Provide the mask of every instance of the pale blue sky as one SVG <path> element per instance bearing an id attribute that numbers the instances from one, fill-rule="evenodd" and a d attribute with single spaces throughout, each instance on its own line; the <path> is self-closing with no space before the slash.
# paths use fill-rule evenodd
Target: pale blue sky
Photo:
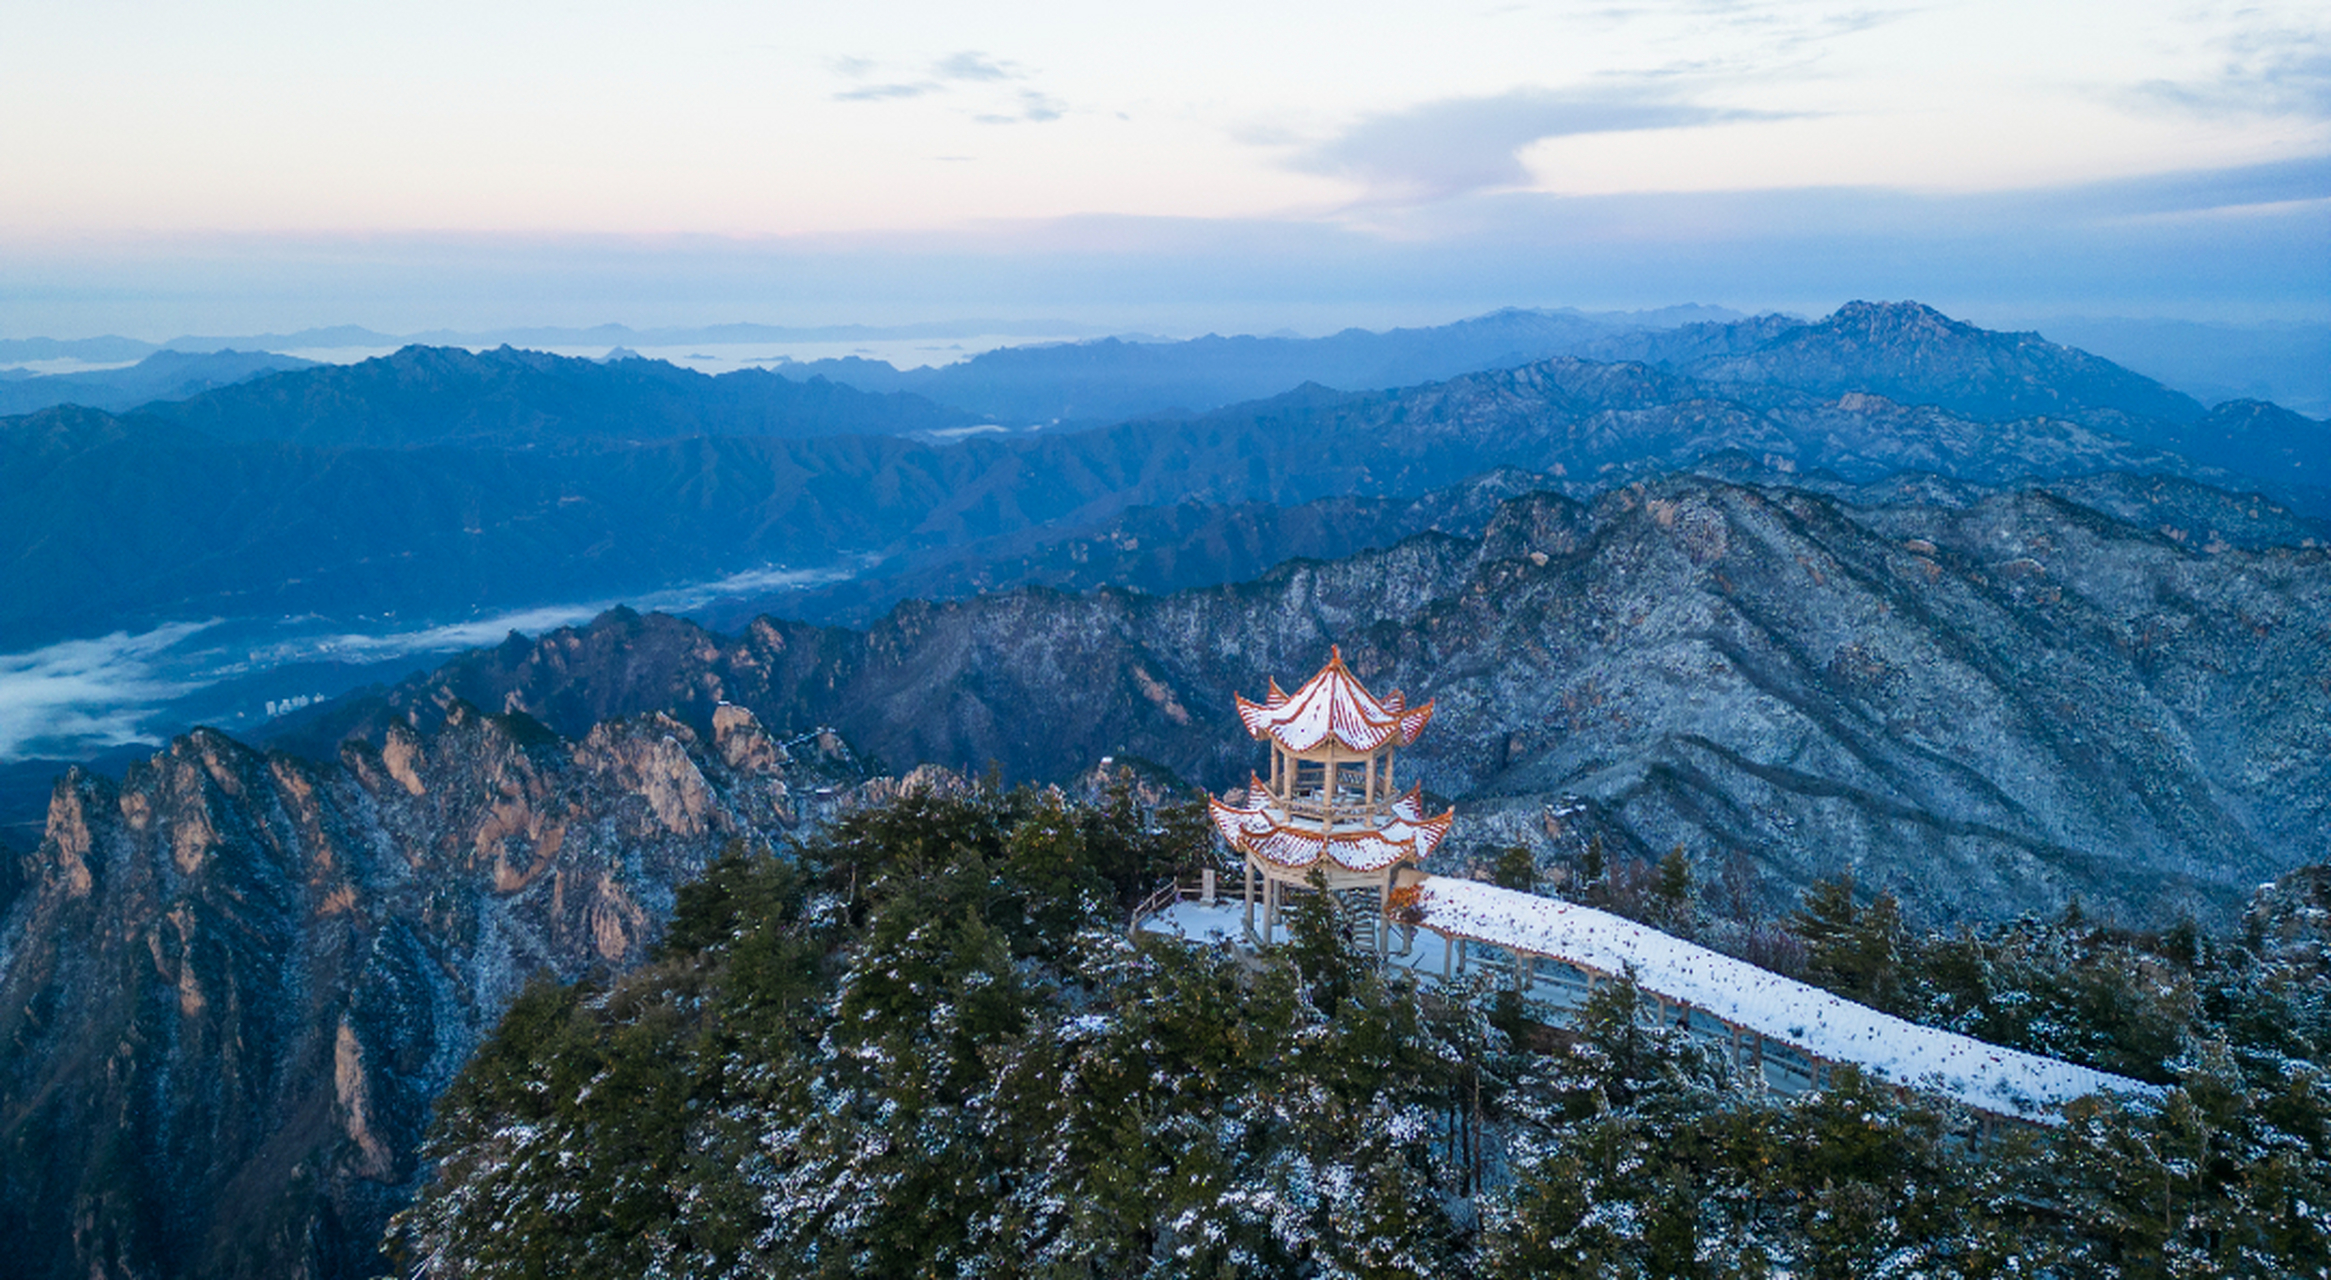
<path id="1" fill-rule="evenodd" d="M 250 331 L 349 322 L 393 330 L 530 323 L 871 322 L 1036 314 L 1163 332 L 1419 322 L 1502 304 L 1628 306 L 1688 300 L 1817 311 L 1851 296 L 1914 296 L 1996 321 L 2061 312 L 2251 318 L 2331 315 L 2331 17 L 2320 3 L 2024 0 L 1910 4 L 1679 2 L 1490 5 L 1189 3 L 1153 8 L 1019 4 L 222 4 L 17 1 L 0 62 L 0 336 Z"/>

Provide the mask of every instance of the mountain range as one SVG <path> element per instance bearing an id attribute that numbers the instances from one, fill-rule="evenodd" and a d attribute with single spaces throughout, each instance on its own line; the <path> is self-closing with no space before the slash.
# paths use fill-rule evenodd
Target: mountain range
<path id="1" fill-rule="evenodd" d="M 346 624 L 621 595 L 780 561 L 851 572 L 761 617 L 733 598 L 720 625 L 623 608 L 282 715 L 251 734 L 189 731 L 113 778 L 82 768 L 55 781 L 36 848 L 0 867 L 0 1233 L 25 1276 L 373 1276 L 383 1220 L 415 1190 L 427 1109 L 528 976 L 622 969 L 644 958 L 684 882 L 732 839 L 782 841 L 851 806 L 992 771 L 1008 782 L 1074 782 L 1107 757 L 1160 780 L 1236 787 L 1257 762 L 1230 700 L 1312 672 L 1334 644 L 1368 684 L 1435 700 L 1433 724 L 1398 767 L 1462 817 L 1436 869 L 1463 875 L 1518 845 L 1539 865 L 1645 865 L 1670 851 L 1768 914 L 1819 878 L 1905 892 L 1927 924 L 2045 912 L 2153 926 L 2229 920 L 2256 884 L 2318 858 L 2331 827 L 2331 526 L 2320 480 L 2326 424 L 2256 401 L 2205 407 L 2098 358 L 1904 304 L 1857 304 L 1814 324 L 1770 317 L 1630 332 L 1633 354 L 1553 355 L 1388 390 L 1297 386 L 1265 399 L 1078 430 L 961 434 L 981 413 L 904 391 L 689 374 L 650 362 L 414 348 L 355 366 L 284 371 L 130 413 L 59 407 L 1 422 L 0 649 L 186 617 L 311 613 Z"/>
<path id="2" fill-rule="evenodd" d="M 2316 858 L 2331 821 L 2319 768 L 2331 746 L 2331 550 L 2289 544 L 2312 524 L 2251 498 L 2173 479 L 2114 475 L 2002 490 L 1913 476 L 1828 491 L 1683 475 L 1614 489 L 1588 504 L 1537 491 L 1492 503 L 1476 537 L 1429 531 L 1354 557 L 1284 563 L 1254 581 L 1154 595 L 1113 585 L 1075 593 L 1035 587 L 895 609 L 866 631 L 763 617 L 733 635 L 633 610 L 468 654 L 428 674 L 283 717 L 260 750 L 208 729 L 178 739 L 117 781 L 77 770 L 55 785 L 43 841 L 0 886 L 0 1207 L 21 1275 L 370 1276 L 382 1222 L 418 1185 L 418 1143 L 430 1104 L 527 976 L 635 964 L 671 909 L 672 891 L 732 838 L 776 839 L 899 789 L 867 773 L 931 762 L 1016 780 L 1068 780 L 1109 759 L 1225 788 L 1256 764 L 1229 697 L 1305 673 L 1335 643 L 1365 681 L 1435 701 L 1433 724 L 1399 767 L 1462 817 L 1436 868 L 1460 875 L 1518 844 L 1541 866 L 1646 863 L 1671 848 L 1769 914 L 1815 878 L 1852 873 L 1865 891 L 1909 888 L 1929 924 L 2071 910 L 2134 924 L 2228 920 L 2254 885 Z"/>
<path id="3" fill-rule="evenodd" d="M 698 436 L 775 437 L 894 434 L 975 426 L 982 419 L 908 395 L 863 393 L 819 379 L 793 380 L 755 369 L 713 376 L 661 362 L 636 358 L 592 361 L 503 348 L 477 354 L 458 348 L 414 346 L 354 365 L 317 367 L 293 377 L 262 377 L 187 400 L 151 407 L 147 415 L 224 443 L 278 442 L 325 448 L 537 448 L 590 442 L 637 443 Z"/>
<path id="4" fill-rule="evenodd" d="M 1735 453 L 1779 470 L 1869 481 L 1907 468 L 1985 484 L 2118 470 L 2177 475 L 2261 491 L 2301 511 L 2331 513 L 2331 498 L 2315 477 L 2331 429 L 2254 401 L 2204 409 L 2122 369 L 2048 344 L 1961 326 L 1915 304 L 1855 305 L 1820 323 L 1757 339 L 1756 321 L 1672 331 L 1720 381 L 1641 363 L 1559 357 L 1400 390 L 1345 392 L 1314 386 L 1192 417 L 1140 419 L 1088 431 L 944 436 L 964 415 L 906 396 L 761 375 L 708 378 L 647 361 L 593 362 L 523 353 L 411 350 L 364 364 L 280 373 L 124 416 L 64 408 L 0 422 L 0 499 L 23 517 L 0 531 L 0 649 L 182 618 L 298 614 L 450 619 L 494 609 L 623 596 L 770 566 L 907 572 L 954 547 L 1040 528 L 1070 535 L 1099 528 L 1134 506 L 1258 502 L 1288 505 L 1347 495 L 1410 499 L 1502 466 L 1548 475 L 1573 497 Z"/>
<path id="5" fill-rule="evenodd" d="M 7 1240 L 4 1275 L 359 1277 L 382 1273 L 377 1244 L 387 1215 L 411 1196 L 430 1104 L 528 979 L 637 963 L 658 934 L 674 892 L 733 839 L 776 840 L 834 802 L 817 795 L 859 780 L 845 752 L 812 739 L 788 750 L 734 710 L 703 737 L 664 717 L 603 726 L 571 744 L 526 721 L 457 710 L 428 736 L 394 731 L 377 750 L 355 746 L 324 763 L 259 752 L 207 729 L 180 739 L 117 782 L 78 771 L 58 782 L 40 859 L 0 938 L 0 1232 Z"/>
<path id="6" fill-rule="evenodd" d="M 2308 861 L 2331 819 L 2309 778 L 2330 745 L 2331 549 L 2289 543 L 2299 529 L 2254 500 L 2176 481 L 2107 477 L 2055 486 L 1943 493 L 1903 480 L 1826 495 L 1792 487 L 1675 477 L 1610 491 L 1589 506 L 1541 492 L 1498 503 L 1476 537 L 1429 532 L 1342 560 L 1287 562 L 1253 581 L 1156 595 L 1109 584 L 1073 593 L 1038 587 L 897 607 L 864 631 L 763 617 L 726 636 L 681 619 L 616 611 L 588 627 L 511 640 L 371 696 L 342 700 L 283 721 L 266 740 L 311 754 L 468 704 L 524 713 L 569 736 L 603 720 L 662 709 L 704 729 L 723 701 L 747 707 L 780 734 L 828 724 L 876 760 L 1041 781 L 1070 776 L 1102 756 L 1137 757 L 1216 790 L 1243 783 L 1254 754 L 1236 727 L 1230 694 L 1305 675 L 1337 643 L 1366 680 L 1438 699 L 1433 733 L 1401 757 L 1428 789 L 1464 803 L 1468 846 L 1544 841 L 1543 813 L 1585 803 L 1609 846 L 1652 856 L 1680 843 L 1697 859 L 1739 849 L 1762 865 L 1778 904 L 1818 877 L 1853 871 L 1870 887 L 1902 886 L 1945 915 L 1986 918 L 2080 901 L 2134 920 L 2224 916 L 2257 882 Z M 2267 536 L 2245 548 L 2216 534 L 2248 512 Z"/>

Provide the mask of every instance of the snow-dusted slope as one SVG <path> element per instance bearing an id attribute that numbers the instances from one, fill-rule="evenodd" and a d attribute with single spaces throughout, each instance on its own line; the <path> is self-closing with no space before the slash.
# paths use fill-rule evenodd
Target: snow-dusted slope
<path id="1" fill-rule="evenodd" d="M 1854 1065 L 1876 1078 L 1938 1093 L 1986 1111 L 2042 1123 L 2057 1122 L 2061 1104 L 2094 1093 L 2156 1094 L 2159 1088 L 2127 1078 L 1914 1024 L 1606 912 L 1473 881 L 1428 876 L 1418 888 L 1423 927 L 1445 935 L 1558 959 L 1613 976 L 1631 969 L 1642 990 L 1701 1010 L 1747 1031 L 1789 1044 L 1820 1059 Z"/>

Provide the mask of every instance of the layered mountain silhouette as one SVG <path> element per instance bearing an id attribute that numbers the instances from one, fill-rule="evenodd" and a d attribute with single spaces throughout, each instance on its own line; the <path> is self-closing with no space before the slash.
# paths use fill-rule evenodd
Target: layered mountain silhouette
<path id="1" fill-rule="evenodd" d="M 1320 338 L 1209 335 L 1179 342 L 1109 338 L 1086 342 L 1003 348 L 949 365 L 899 370 L 886 363 L 855 357 L 780 365 L 787 377 L 823 377 L 868 390 L 913 392 L 938 401 L 1019 423 L 1106 422 L 1135 417 L 1198 412 L 1270 396 L 1306 382 L 1353 390 L 1409 385 L 1561 355 L 1630 360 L 1680 323 L 1733 335 L 1793 321 L 1769 316 L 1738 326 L 1709 322 L 1716 309 L 1687 307 L 1651 313 L 1603 314 L 1511 308 L 1441 326 L 1374 331 L 1350 329 Z"/>
<path id="2" fill-rule="evenodd" d="M 290 377 L 267 377 L 150 411 L 151 415 L 228 443 L 270 441 L 321 447 L 401 448 L 418 446 L 531 447 L 602 441 L 642 442 L 694 436 L 795 437 L 939 430 L 978 424 L 980 417 L 903 394 L 871 394 L 818 379 L 795 381 L 753 369 L 712 376 L 659 361 L 634 358 L 596 361 L 504 348 L 483 352 L 415 346 L 353 365 L 318 367 Z"/>
<path id="3" fill-rule="evenodd" d="M 158 401 L 183 399 L 272 372 L 313 367 L 314 361 L 274 353 L 227 350 L 201 354 L 166 350 L 156 352 L 125 368 L 0 380 L 0 414 L 19 414 L 63 404 L 118 411 Z"/>
<path id="4" fill-rule="evenodd" d="M 1575 313 L 1507 310 L 1437 328 L 1376 333 L 1354 330 L 1318 339 L 1235 337 L 1158 344 L 1116 340 L 996 350 L 953 365 L 902 371 L 861 358 L 784 366 L 790 376 L 820 375 L 867 389 L 910 391 L 967 409 L 1031 421 L 1147 416 L 1168 410 L 1201 411 L 1266 396 L 1307 381 L 1350 391 L 1407 385 L 1554 358 L 1643 363 L 1710 381 L 1770 385 L 1829 395 L 1861 391 L 1987 420 L 2106 411 L 2177 424 L 2197 419 L 2204 408 L 2191 398 L 2105 360 L 2030 334 L 1986 331 L 1916 303 L 1853 302 L 1815 323 L 1777 315 L 1679 323 L 1627 323 Z"/>
<path id="5" fill-rule="evenodd" d="M 0 499 L 22 517 L 0 529 L 0 649 L 176 618 L 289 614 L 460 617 L 473 611 L 627 595 L 779 563 L 800 567 L 882 564 L 920 573 L 937 553 L 1024 530 L 1095 531 L 1137 506 L 1302 502 L 1350 496 L 1410 499 L 1502 466 L 1545 476 L 1574 497 L 1729 455 L 1784 473 L 1828 472 L 1861 483 L 1909 469 L 1985 484 L 2113 471 L 2174 475 L 2263 492 L 2302 511 L 2331 512 L 2331 498 L 2313 477 L 2326 426 L 2267 406 L 2236 404 L 2211 413 L 2092 357 L 1948 322 L 1916 304 L 1848 308 L 1818 326 L 1792 326 L 1710 366 L 1718 381 L 1654 363 L 1555 358 L 1395 391 L 1342 392 L 1315 386 L 1189 418 L 1143 419 L 1091 431 L 943 438 L 965 415 L 919 401 L 761 375 L 709 378 L 648 361 L 588 362 L 522 353 L 413 349 L 363 365 L 285 372 L 122 417 L 62 408 L 0 423 Z M 1935 403 L 1960 374 L 1989 389 L 1957 408 Z M 1926 351 L 1884 381 L 1882 351 Z M 1659 340 L 1721 346 L 1732 340 L 1675 329 Z M 2042 403 L 2046 414 L 2001 419 L 1973 414 Z M 2148 404 L 2181 418 L 2142 417 Z"/>

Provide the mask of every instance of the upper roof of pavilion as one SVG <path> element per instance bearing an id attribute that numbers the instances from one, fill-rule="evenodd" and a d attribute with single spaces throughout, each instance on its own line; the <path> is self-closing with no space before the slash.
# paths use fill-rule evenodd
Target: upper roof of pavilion
<path id="1" fill-rule="evenodd" d="M 1338 647 L 1331 647 L 1331 656 L 1322 669 L 1290 696 L 1271 680 L 1267 700 L 1260 705 L 1234 694 L 1240 718 L 1252 737 L 1272 740 L 1293 753 L 1309 752 L 1332 738 L 1338 746 L 1357 753 L 1373 752 L 1388 742 L 1402 747 L 1414 742 L 1434 713 L 1432 701 L 1415 708 L 1406 707 L 1404 695 L 1397 690 L 1380 700 L 1369 693 L 1345 666 Z"/>

